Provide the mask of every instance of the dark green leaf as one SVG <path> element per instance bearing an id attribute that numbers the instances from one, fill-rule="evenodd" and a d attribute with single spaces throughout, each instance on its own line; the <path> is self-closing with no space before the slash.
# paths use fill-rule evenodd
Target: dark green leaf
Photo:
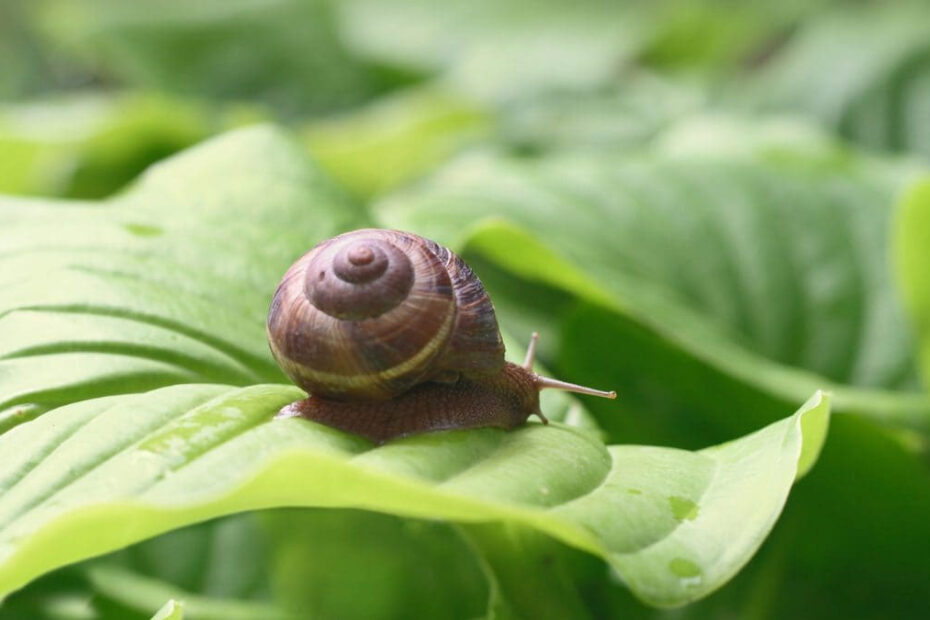
<path id="1" fill-rule="evenodd" d="M 640 158 L 610 158 L 584 153 L 530 160 L 484 155 L 470 156 L 442 169 L 428 184 L 386 200 L 377 211 L 387 225 L 411 229 L 455 247 L 465 246 L 527 279 L 563 289 L 620 313 L 688 355 L 750 386 L 790 402 L 821 386 L 837 392 L 837 407 L 907 428 L 930 431 L 930 401 L 916 394 L 893 394 L 876 388 L 916 389 L 916 374 L 910 337 L 888 271 L 886 242 L 899 180 L 856 160 L 824 162 L 811 172 L 802 156 L 773 162 L 755 158 L 656 155 Z"/>
<path id="2" fill-rule="evenodd" d="M 322 0 L 202 0 L 195 5 L 179 0 L 142 0 L 130 3 L 113 0 L 83 2 L 54 0 L 44 3 L 42 23 L 51 40 L 80 57 L 102 77 L 134 88 L 229 100 L 249 99 L 262 101 L 287 114 L 317 112 L 360 102 L 378 90 L 377 81 L 368 69 L 349 55 L 336 34 L 330 5 Z"/>

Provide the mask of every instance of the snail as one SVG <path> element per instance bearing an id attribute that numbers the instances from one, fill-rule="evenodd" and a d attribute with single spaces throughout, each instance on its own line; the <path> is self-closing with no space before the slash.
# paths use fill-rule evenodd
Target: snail
<path id="1" fill-rule="evenodd" d="M 506 362 L 494 308 L 480 280 L 465 262 L 445 247 L 417 235 L 394 230 L 364 229 L 343 234 L 318 244 L 288 268 L 273 297 L 266 326 L 271 352 L 283 371 L 311 396 L 282 408 L 277 417 L 302 417 L 382 443 L 393 438 L 431 431 L 483 427 L 515 428 L 534 415 L 548 423 L 539 406 L 539 391 L 547 387 L 610 398 L 617 395 L 536 375 L 532 369 L 538 336 L 534 333 L 522 365 Z"/>

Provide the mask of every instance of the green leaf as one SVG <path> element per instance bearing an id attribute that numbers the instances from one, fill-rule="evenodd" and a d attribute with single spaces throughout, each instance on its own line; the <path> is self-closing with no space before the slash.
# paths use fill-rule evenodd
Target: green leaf
<path id="1" fill-rule="evenodd" d="M 897 277 L 919 341 L 919 355 L 922 367 L 924 385 L 930 389 L 930 272 L 927 267 L 930 263 L 930 179 L 914 185 L 901 201 L 894 231 L 895 235 L 893 247 L 895 251 Z"/>
<path id="2" fill-rule="evenodd" d="M 151 95 L 128 95 L 112 97 L 86 95 L 67 98 L 0 106 L 0 158 L 5 162 L 0 171 L 0 192 L 14 194 L 35 194 L 75 198 L 100 198 L 110 195 L 123 187 L 151 164 L 226 128 L 257 116 L 257 112 L 234 108 L 218 113 L 200 104 Z"/>
<path id="3" fill-rule="evenodd" d="M 825 386 L 836 392 L 836 409 L 866 415 L 893 426 L 930 432 L 930 401 L 918 394 L 895 394 L 877 388 L 914 389 L 916 374 L 910 335 L 887 271 L 887 244 L 894 199 L 901 178 L 853 158 L 824 161 L 818 153 L 814 170 L 801 153 L 788 160 L 783 153 L 772 158 L 652 154 L 641 158 L 603 157 L 585 153 L 528 160 L 483 154 L 459 159 L 419 188 L 384 199 L 376 210 L 385 225 L 413 230 L 451 246 L 480 254 L 523 278 L 566 291 L 618 313 L 682 352 L 746 385 L 792 403 Z M 490 291 L 495 300 L 508 295 L 507 289 Z"/>
<path id="4" fill-rule="evenodd" d="M 149 577 L 145 577 L 124 569 L 112 566 L 101 565 L 88 569 L 89 580 L 98 596 L 106 597 L 108 601 L 119 604 L 124 610 L 131 610 L 141 613 L 152 608 L 167 598 L 177 603 L 176 608 L 183 608 L 185 615 L 192 620 L 247 620 L 257 618 L 272 620 L 286 620 L 292 617 L 273 605 L 245 601 L 216 599 L 185 592 L 173 585 Z"/>
<path id="5" fill-rule="evenodd" d="M 490 429 L 421 435 L 376 447 L 362 439 L 300 419 L 271 420 L 275 410 L 303 395 L 297 388 L 271 385 L 242 388 L 185 384 L 136 395 L 91 400 L 59 408 L 0 436 L 0 557 L 0 591 L 9 592 L 55 567 L 108 551 L 181 525 L 239 511 L 289 505 L 362 508 L 411 517 L 473 522 L 504 520 L 522 524 L 606 559 L 641 598 L 655 605 L 679 605 L 705 595 L 723 584 L 749 559 L 773 525 L 800 470 L 819 449 L 827 421 L 828 400 L 819 393 L 791 417 L 741 439 L 699 452 L 644 446 L 604 446 L 587 432 L 555 424 L 548 427 L 533 423 L 512 432 Z M 295 477 L 293 472 L 313 472 L 313 476 Z"/>
<path id="6" fill-rule="evenodd" d="M 930 402 L 918 389 L 913 339 L 890 274 L 890 237 L 897 193 L 910 183 L 910 171 L 902 177 L 894 164 L 869 159 L 807 138 L 738 144 L 734 133 L 685 131 L 661 138 L 651 153 L 623 158 L 586 154 L 529 160 L 503 157 L 468 157 L 443 168 L 430 182 L 381 202 L 377 211 L 386 225 L 411 228 L 460 249 L 481 275 L 507 324 L 543 328 L 548 357 L 561 377 L 617 390 L 621 397 L 610 405 L 594 400 L 588 405 L 611 440 L 694 447 L 721 441 L 768 423 L 808 391 L 822 386 L 832 391 L 835 415 L 827 448 L 815 471 L 798 489 L 791 528 L 774 545 L 791 547 L 787 556 L 770 547 L 756 570 L 736 578 L 733 586 L 698 606 L 694 617 L 750 615 L 748 598 L 766 582 L 779 594 L 760 606 L 778 616 L 817 618 L 831 612 L 815 603 L 820 592 L 844 589 L 857 593 L 842 604 L 843 613 L 884 612 L 888 600 L 900 600 L 899 615 L 919 615 L 930 602 L 927 596 L 913 596 L 930 577 L 930 567 L 918 559 L 930 554 L 930 538 L 914 536 L 930 517 L 930 488 L 925 459 Z"/>
<path id="7" fill-rule="evenodd" d="M 172 531 L 141 542 L 116 552 L 54 571 L 13 594 L 2 602 L 3 617 L 20 618 L 24 620 L 76 620 L 81 617 L 102 620 L 140 620 L 150 617 L 151 609 L 170 596 L 186 603 L 190 618 L 263 617 L 283 617 L 285 612 L 271 603 L 269 541 L 260 518 L 267 513 L 241 513 Z"/>
<path id="8" fill-rule="evenodd" d="M 338 118 L 314 121 L 306 126 L 302 134 L 312 153 L 327 171 L 346 188 L 363 197 L 377 195 L 422 175 L 459 150 L 486 137 L 490 133 L 491 119 L 487 110 L 463 97 L 457 97 L 431 89 L 410 91 L 377 101 L 369 106 Z"/>
<path id="9" fill-rule="evenodd" d="M 474 523 L 458 525 L 462 535 L 480 555 L 490 588 L 486 618 L 496 620 L 543 617 L 562 618 L 590 618 L 593 613 L 603 614 L 605 610 L 602 602 L 589 600 L 589 590 L 607 587 L 621 588 L 604 562 L 521 524 L 507 522 L 503 523 Z"/>
<path id="10" fill-rule="evenodd" d="M 182 590 L 215 599 L 266 600 L 270 599 L 269 560 L 269 540 L 258 514 L 246 513 L 191 526 L 149 539 L 109 555 L 101 561 L 133 572 L 141 576 L 168 582 Z M 95 568 L 97 563 L 91 563 L 90 567 Z"/>
<path id="11" fill-rule="evenodd" d="M 502 101 L 527 98 L 546 91 L 591 89 L 611 80 L 619 66 L 629 59 L 649 33 L 649 23 L 632 7 L 596 2 L 567 3 L 548 0 L 527 5 L 524 1 L 454 0 L 438 5 L 428 0 L 403 0 L 392 2 L 374 0 L 351 0 L 336 4 L 347 45 L 358 53 L 374 60 L 410 71 L 439 73 L 444 84 L 482 100 Z"/>
<path id="12" fill-rule="evenodd" d="M 800 17 L 807 13 L 814 13 L 820 2 L 787 2 L 776 4 L 733 3 L 709 1 L 673 1 L 665 1 L 665 13 L 656 25 L 657 30 L 653 38 L 640 53 L 640 61 L 649 65 L 667 69 L 706 68 L 720 73 L 724 70 L 735 72 L 741 69 L 740 65 L 775 46 Z"/>
<path id="13" fill-rule="evenodd" d="M 269 355 L 263 325 L 272 291 L 286 268 L 315 242 L 362 223 L 364 217 L 340 195 L 307 158 L 302 149 L 273 129 L 261 126 L 227 134 L 188 151 L 150 170 L 129 192 L 103 204 L 0 199 L 0 425 L 1 430 L 60 404 L 107 394 L 133 392 L 174 383 L 214 381 L 243 385 L 282 377 Z"/>
<path id="14" fill-rule="evenodd" d="M 705 95 L 695 86 L 686 86 L 648 74 L 636 74 L 625 77 L 622 85 L 593 92 L 556 92 L 504 106 L 500 113 L 499 132 L 505 143 L 522 153 L 537 153 L 551 151 L 563 152 L 593 150 L 601 152 L 624 152 L 639 148 L 675 119 L 694 111 L 704 104 Z"/>
<path id="15" fill-rule="evenodd" d="M 443 83 L 483 100 L 519 101 L 532 107 L 534 98 L 547 93 L 593 92 L 606 85 L 628 85 L 632 74 L 639 68 L 686 68 L 734 69 L 773 48 L 798 19 L 818 6 L 818 2 L 735 5 L 729 2 L 665 0 L 644 5 L 583 0 L 570 3 L 547 0 L 448 0 L 440 5 L 428 0 L 344 0 L 335 4 L 344 37 L 350 48 L 376 62 L 414 72 L 435 73 Z"/>
<path id="16" fill-rule="evenodd" d="M 41 24 L 50 40 L 94 69 L 103 78 L 134 88 L 228 100 L 261 101 L 286 114 L 317 112 L 358 103 L 375 92 L 380 85 L 368 68 L 351 57 L 341 44 L 334 25 L 331 7 L 322 0 L 203 0 L 195 7 L 178 0 L 142 0 L 129 4 L 114 0 L 94 0 L 90 2 L 52 0 L 43 3 Z"/>
<path id="17" fill-rule="evenodd" d="M 261 512 L 260 516 L 272 541 L 273 557 L 270 569 L 275 600 L 299 618 L 309 617 L 372 620 L 383 618 L 477 618 L 486 610 L 489 589 L 477 558 L 453 525 L 441 522 L 407 519 L 360 510 L 288 509 Z"/>
<path id="18" fill-rule="evenodd" d="M 183 620 L 184 616 L 184 605 L 176 600 L 170 599 L 152 618 L 152 620 Z"/>
<path id="19" fill-rule="evenodd" d="M 930 128 L 925 109 L 930 90 L 930 25 L 925 17 L 926 7 L 923 2 L 895 2 L 845 6 L 816 17 L 808 22 L 750 78 L 747 87 L 758 107 L 798 110 L 811 115 L 846 137 L 871 148 L 899 151 L 911 151 L 930 158 Z"/>
<path id="20" fill-rule="evenodd" d="M 59 73 L 64 67 L 54 65 L 50 58 L 53 54 L 43 43 L 37 31 L 34 16 L 38 3 L 5 2 L 0 5 L 0 99 L 9 99 L 32 95 L 60 84 L 61 80 Z M 82 77 L 81 72 L 73 67 L 68 67 L 71 71 L 71 78 Z"/>
<path id="21" fill-rule="evenodd" d="M 89 590 L 76 567 L 65 567 L 42 577 L 4 599 L 0 608 L 0 615 L 6 620 L 79 620 L 89 618 L 97 618 L 97 608 L 93 600 L 93 593 Z M 144 618 L 149 618 L 153 608 L 145 609 Z"/>

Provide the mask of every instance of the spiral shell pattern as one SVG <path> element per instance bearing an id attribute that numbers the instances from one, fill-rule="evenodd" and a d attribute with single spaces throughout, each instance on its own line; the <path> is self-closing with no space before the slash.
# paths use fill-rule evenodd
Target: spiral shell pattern
<path id="1" fill-rule="evenodd" d="M 438 244 L 413 234 L 390 230 L 366 229 L 347 233 L 318 244 L 287 271 L 274 296 L 268 318 L 267 331 L 273 355 L 290 379 L 313 395 L 338 400 L 382 400 L 401 394 L 416 384 L 433 379 L 453 380 L 460 374 L 475 377 L 495 372 L 504 365 L 504 352 L 491 302 L 479 280 L 461 259 Z"/>

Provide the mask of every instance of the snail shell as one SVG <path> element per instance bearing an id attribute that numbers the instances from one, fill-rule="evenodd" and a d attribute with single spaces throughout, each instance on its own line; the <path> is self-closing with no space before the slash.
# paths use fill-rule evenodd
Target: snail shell
<path id="1" fill-rule="evenodd" d="M 287 375 L 311 395 L 282 409 L 278 417 L 301 417 L 367 437 L 377 442 L 428 431 L 492 426 L 509 429 L 521 425 L 534 413 L 547 423 L 539 408 L 539 390 L 553 388 L 612 398 L 616 395 L 543 377 L 532 372 L 536 338 L 535 333 L 522 366 L 507 362 L 493 307 L 479 279 L 461 259 L 447 249 L 418 235 L 392 230 L 366 229 L 347 233 L 316 245 L 287 271 L 274 296 L 266 325 L 272 354 Z"/>
<path id="2" fill-rule="evenodd" d="M 453 382 L 461 375 L 476 379 L 497 373 L 504 365 L 504 350 L 493 307 L 479 279 L 459 257 L 440 245 L 416 235 L 393 230 L 365 229 L 344 234 L 319 244 L 297 261 L 286 273 L 273 298 L 266 328 L 272 352 L 284 372 L 299 386 L 318 397 L 340 400 L 383 401 L 408 391 L 414 385 L 433 380 Z"/>

